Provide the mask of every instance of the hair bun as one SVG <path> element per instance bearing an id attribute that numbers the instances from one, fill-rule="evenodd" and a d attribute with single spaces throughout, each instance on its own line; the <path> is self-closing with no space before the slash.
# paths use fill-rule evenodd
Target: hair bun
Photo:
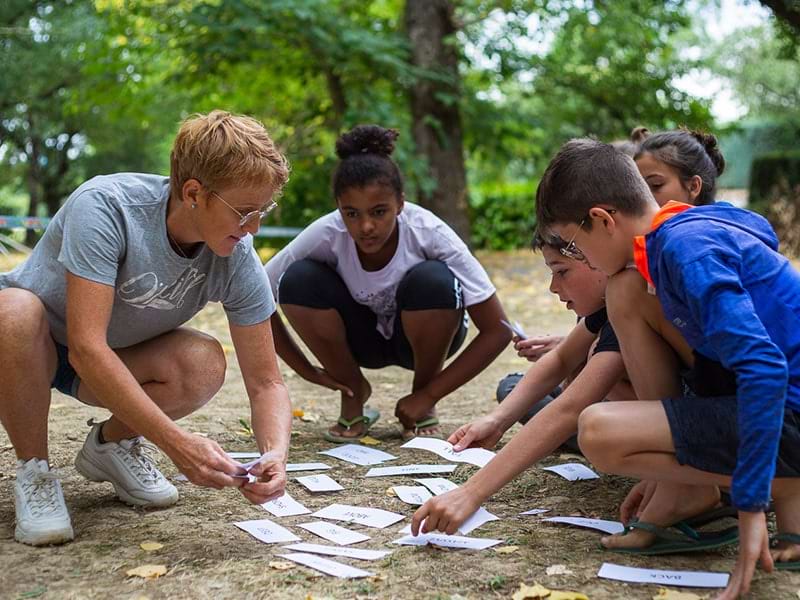
<path id="1" fill-rule="evenodd" d="M 361 154 L 376 154 L 389 157 L 393 152 L 395 147 L 395 142 L 399 135 L 398 130 L 384 128 L 377 125 L 359 125 L 341 135 L 336 142 L 336 155 L 343 160 L 351 156 Z"/>
<path id="2" fill-rule="evenodd" d="M 649 137 L 651 134 L 650 130 L 642 126 L 640 126 L 633 129 L 630 135 L 630 141 L 636 144 L 640 144 Z"/>
<path id="3" fill-rule="evenodd" d="M 695 130 L 692 130 L 688 132 L 702 145 L 712 162 L 715 166 L 717 171 L 717 176 L 720 176 L 723 172 L 725 168 L 725 160 L 719 148 L 717 139 L 713 134 Z"/>

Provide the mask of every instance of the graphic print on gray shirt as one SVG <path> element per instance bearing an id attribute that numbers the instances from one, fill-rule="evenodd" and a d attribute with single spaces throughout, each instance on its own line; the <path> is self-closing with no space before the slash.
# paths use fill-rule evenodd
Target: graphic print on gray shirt
<path id="1" fill-rule="evenodd" d="M 9 287 L 26 289 L 37 295 L 45 305 L 54 339 L 66 346 L 66 272 L 116 289 L 107 337 L 111 348 L 128 347 L 175 329 L 189 320 L 209 302 L 221 301 L 231 324 L 241 326 L 257 324 L 269 318 L 276 308 L 267 276 L 252 245 L 252 236 L 245 236 L 229 257 L 217 257 L 205 244 L 194 258 L 180 257 L 172 248 L 166 236 L 166 214 L 169 196 L 169 179 L 156 175 L 123 173 L 93 178 L 78 188 L 57 213 L 31 255 L 24 263 L 9 273 L 0 274 L 0 289 Z"/>

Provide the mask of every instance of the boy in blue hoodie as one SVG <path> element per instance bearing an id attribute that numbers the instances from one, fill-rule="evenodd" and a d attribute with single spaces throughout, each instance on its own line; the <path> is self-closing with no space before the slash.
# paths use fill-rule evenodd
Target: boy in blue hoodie
<path id="1" fill-rule="evenodd" d="M 757 214 L 722 203 L 697 208 L 671 201 L 660 209 L 632 160 L 605 144 L 586 139 L 568 141 L 550 163 L 537 190 L 537 223 L 568 242 L 564 254 L 582 257 L 611 276 L 607 298 L 609 313 L 631 279 L 629 269 L 635 266 L 661 304 L 666 318 L 676 326 L 697 356 L 717 361 L 736 375 L 734 396 L 665 397 L 659 402 L 647 401 L 597 404 L 584 410 L 579 420 L 579 442 L 586 455 L 600 470 L 680 486 L 730 486 L 733 505 L 739 510 L 740 552 L 730 583 L 720 598 L 735 598 L 748 591 L 756 563 L 771 572 L 774 560 L 787 567 L 800 557 L 800 275 L 777 250 L 778 242 L 770 225 Z M 771 556 L 765 514 L 771 495 L 774 499 L 778 527 L 777 550 Z M 662 365 L 652 364 L 652 377 L 660 378 Z"/>

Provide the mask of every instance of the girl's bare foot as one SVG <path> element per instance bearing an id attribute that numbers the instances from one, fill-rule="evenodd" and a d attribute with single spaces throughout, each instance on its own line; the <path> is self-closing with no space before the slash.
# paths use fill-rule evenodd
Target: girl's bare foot
<path id="1" fill-rule="evenodd" d="M 341 393 L 341 405 L 340 418 L 350 422 L 363 414 L 363 408 L 371 395 L 371 387 L 367 379 L 362 376 L 361 382 L 353 388 L 354 396 L 350 397 L 345 393 Z M 366 427 L 363 421 L 359 421 L 348 428 L 338 423 L 332 426 L 329 431 L 332 435 L 342 437 L 357 439 L 366 435 Z"/>

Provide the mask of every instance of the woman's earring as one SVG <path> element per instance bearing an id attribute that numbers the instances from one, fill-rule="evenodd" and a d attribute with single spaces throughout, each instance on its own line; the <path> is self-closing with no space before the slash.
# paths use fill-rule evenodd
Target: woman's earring
<path id="1" fill-rule="evenodd" d="M 195 209 L 197 205 L 196 203 L 192 203 L 191 206 L 192 209 Z"/>

